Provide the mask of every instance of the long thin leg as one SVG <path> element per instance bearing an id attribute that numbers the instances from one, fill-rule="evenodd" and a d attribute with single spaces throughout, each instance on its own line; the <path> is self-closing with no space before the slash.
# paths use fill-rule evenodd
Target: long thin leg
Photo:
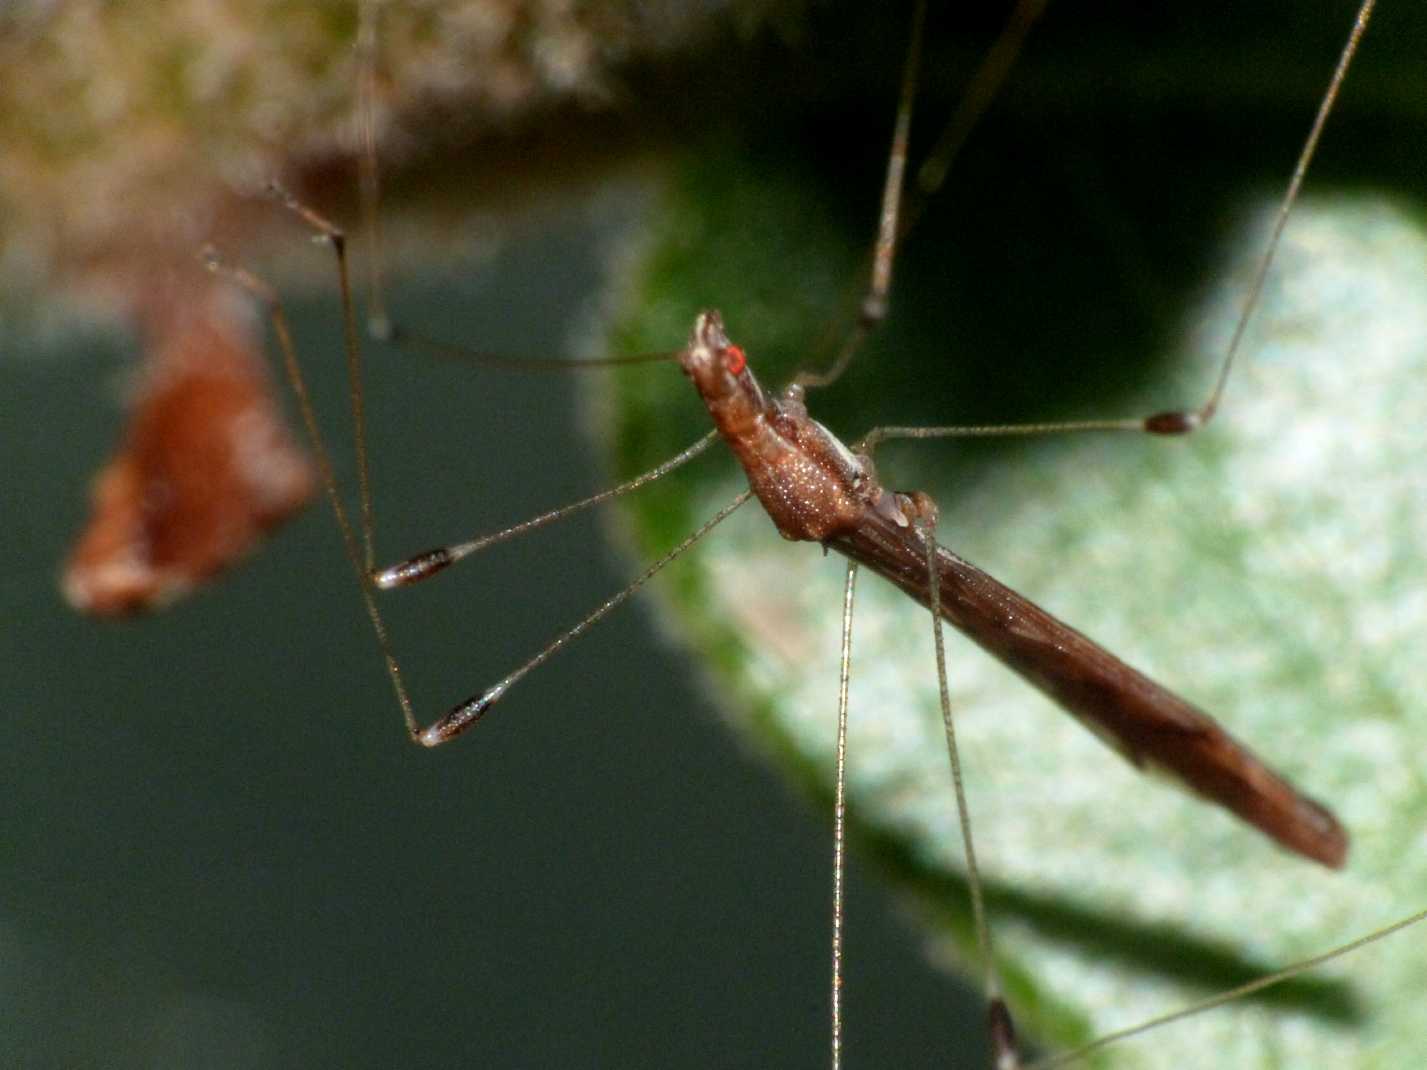
<path id="1" fill-rule="evenodd" d="M 344 232 L 324 216 L 296 199 L 290 192 L 275 182 L 270 182 L 268 192 L 315 232 L 316 237 L 332 249 L 337 266 L 342 313 L 342 326 L 349 384 L 349 400 L 353 423 L 353 438 L 357 470 L 362 542 L 362 560 L 366 571 L 371 572 L 375 564 L 375 521 L 366 428 L 365 384 L 359 337 L 356 329 Z M 271 291 L 267 299 L 271 307 Z"/>
<path id="2" fill-rule="evenodd" d="M 387 589 L 410 585 L 427 578 L 462 559 L 496 544 L 567 518 L 577 513 L 634 491 L 669 473 L 705 451 L 718 437 L 717 431 L 711 431 L 696 442 L 653 468 L 609 489 L 534 517 L 493 533 L 429 550 L 372 573 L 372 579 L 378 588 Z"/>
<path id="3" fill-rule="evenodd" d="M 1427 920 L 1427 910 L 1421 910 L 1380 929 L 1341 945 L 1328 952 L 1306 959 L 1242 985 L 1237 986 L 1163 1015 L 1102 1036 L 1081 1047 L 1037 1060 L 1027 1066 L 1026 1070 L 1045 1070 L 1079 1062 L 1095 1052 L 1128 1039 L 1222 1006 L 1291 979 Z"/>
<path id="4" fill-rule="evenodd" d="M 1137 418 L 1017 425 L 922 428 L 910 427 L 884 427 L 875 429 L 862 440 L 861 448 L 869 452 L 886 439 L 1024 435 L 1087 430 L 1137 431 L 1158 434 L 1189 434 L 1207 424 L 1218 411 L 1249 320 L 1261 299 L 1264 283 L 1325 124 L 1370 17 L 1375 0 L 1364 0 L 1300 154 L 1219 369 L 1206 398 L 1196 408 L 1157 413 Z M 986 968 L 986 986 L 997 1069 L 1019 1067 L 1010 1020 L 995 970 L 954 735 L 946 680 L 937 591 L 931 595 L 941 705 L 965 849 L 976 930 Z M 1103 1036 L 1085 1047 L 1031 1064 L 1046 1067 L 1066 1065 L 1121 1040 L 1222 1005 L 1315 968 L 1328 961 L 1427 919 L 1425 910 L 1339 948 L 1141 1024 Z M 929 572 L 934 571 L 935 541 L 929 526 L 925 528 Z"/>
<path id="5" fill-rule="evenodd" d="M 338 525 L 346 555 L 357 577 L 365 609 L 373 627 L 396 698 L 401 708 L 408 735 L 414 740 L 419 735 L 419 725 L 384 621 L 373 597 L 366 559 L 340 494 L 329 452 L 319 428 L 315 409 L 300 366 L 283 307 L 275 291 L 265 282 L 244 269 L 225 265 L 214 250 L 205 250 L 207 268 L 214 273 L 228 278 L 248 292 L 266 307 L 282 355 L 285 374 L 297 400 L 307 434 L 317 460 L 321 481 Z"/>
<path id="6" fill-rule="evenodd" d="M 925 439 L 959 437 L 1023 436 L 1084 431 L 1125 431 L 1165 435 L 1187 434 L 1203 428 L 1216 415 L 1249 323 L 1260 302 L 1267 276 L 1279 248 L 1288 219 L 1299 197 L 1306 172 L 1371 17 L 1376 0 L 1363 0 L 1297 160 L 1274 222 L 1217 373 L 1206 398 L 1193 409 L 1169 410 L 1136 417 L 1022 424 L 931 427 L 885 426 L 876 428 L 862 439 L 863 448 L 870 450 L 887 439 Z"/>
<path id="7" fill-rule="evenodd" d="M 280 299 L 270 285 L 248 271 L 224 264 L 214 250 L 204 251 L 208 270 L 231 279 L 266 306 L 282 354 L 285 372 L 299 404 L 300 411 L 318 463 L 321 479 L 339 527 L 346 553 L 357 576 L 363 601 L 376 635 L 410 738 L 429 747 L 447 741 L 474 724 L 510 687 L 608 614 L 751 497 L 751 491 L 745 491 L 626 586 L 492 687 L 451 709 L 445 716 L 424 730 L 420 726 L 385 624 L 373 596 L 372 575 L 337 486 L 333 467 L 321 432 Z"/>
<path id="8" fill-rule="evenodd" d="M 977 858 L 951 704 L 946 668 L 939 585 L 934 582 L 928 585 L 941 713 L 963 847 L 976 936 L 984 973 L 984 987 L 987 1005 L 988 1028 L 997 1070 L 1016 1070 L 1021 1065 L 1015 1039 L 1014 1028 L 995 963 L 991 934 L 985 906 L 984 890 Z M 927 519 L 920 523 L 927 554 L 928 574 L 935 575 L 937 547 L 933 520 Z"/>
<path id="9" fill-rule="evenodd" d="M 554 639 L 535 655 L 491 687 L 452 708 L 446 715 L 417 735 L 417 740 L 428 747 L 449 741 L 475 724 L 513 685 L 587 630 L 638 590 L 651 578 L 706 535 L 733 512 L 752 497 L 752 490 L 742 493 L 623 588 L 576 624 Z"/>
<path id="10" fill-rule="evenodd" d="M 835 767 L 831 1007 L 831 1070 L 840 1070 L 842 1040 L 843 943 L 845 876 L 846 775 L 848 717 L 852 627 L 857 564 L 849 560 L 846 575 L 843 604 Z"/>
<path id="11" fill-rule="evenodd" d="M 895 437 L 949 437 L 955 435 L 984 434 L 1026 434 L 1053 431 L 1094 429 L 1150 431 L 1156 433 L 1180 433 L 1194 430 L 1214 416 L 1239 344 L 1239 337 L 1252 307 L 1257 301 L 1257 293 L 1262 287 L 1262 279 L 1272 255 L 1271 248 L 1265 257 L 1236 334 L 1222 365 L 1214 388 L 1206 402 L 1196 409 L 1183 412 L 1161 414 L 1132 421 L 1100 421 L 1083 423 L 1028 425 L 1021 427 L 943 428 L 884 428 L 874 433 L 878 440 Z M 896 197 L 892 198 L 890 213 L 892 220 L 889 231 L 887 220 L 889 215 L 888 199 L 884 192 L 884 203 L 881 218 L 872 284 L 862 306 L 860 321 L 866 320 L 868 324 L 851 337 L 848 345 L 835 363 L 830 378 L 836 378 L 860 344 L 862 340 L 884 313 L 887 294 L 890 288 L 891 268 L 898 230 L 896 219 Z M 833 1037 L 834 1065 L 837 1065 L 840 1048 L 840 998 L 839 994 L 841 975 L 841 831 L 842 810 L 839 802 L 837 843 L 835 847 L 835 871 L 834 982 L 834 1016 Z M 567 641 L 582 631 L 626 596 L 627 594 L 614 598 L 585 621 L 558 639 L 528 663 L 482 696 L 478 704 L 476 699 L 464 706 L 479 704 L 480 708 L 468 722 L 472 721 L 513 682 L 547 657 Z M 949 748 L 954 756 L 954 736 L 951 723 L 949 700 L 947 696 L 945 672 L 940 630 L 938 625 L 936 634 L 939 674 L 942 691 L 942 705 L 948 739 Z M 999 998 L 999 985 L 994 985 L 994 970 L 991 966 L 989 930 L 983 938 L 983 952 L 988 965 L 988 992 L 992 993 L 991 1001 L 993 1020 L 998 1018 L 997 1006 L 1001 1008 L 999 1019 L 1002 1024 L 1009 1026 L 1009 1018 L 1004 1015 L 1004 1005 Z M 1326 112 L 1325 106 L 1294 176 L 1297 182 L 1301 182 L 1301 177 Z M 840 748 L 845 747 L 846 687 L 846 661 L 844 667 L 843 693 L 840 704 Z M 1296 185 L 1294 185 L 1280 213 L 1273 240 L 1275 246 L 1292 201 L 1297 195 Z M 963 826 L 969 867 L 974 870 L 975 864 L 968 820 L 963 807 Z M 984 909 L 980 903 L 978 879 L 975 883 L 973 894 L 979 929 L 985 928 Z M 385 639 L 369 593 L 364 587 L 363 597 L 367 602 L 385 649 Z M 959 799 L 964 800 L 960 780 L 959 762 L 953 757 L 951 761 Z M 903 134 L 902 160 L 896 164 L 897 171 L 896 186 L 899 191 L 902 181 L 901 173 L 905 168 L 905 134 Z M 1004 1043 L 998 1042 L 998 1049 L 1010 1053 L 1004 1057 L 998 1054 L 998 1059 L 1014 1059 L 1014 1046 L 1008 1041 Z M 372 555 L 370 533 L 370 526 L 364 523 L 368 535 L 366 553 L 366 571 L 370 572 Z M 1346 53 L 1330 93 L 1335 96 L 1349 53 Z M 328 491 L 341 522 L 342 511 L 333 489 Z M 847 599 L 845 611 L 850 613 L 852 578 L 849 574 Z M 352 553 L 353 541 L 349 533 L 345 537 L 349 545 L 349 556 L 354 556 L 354 565 L 361 557 Z M 558 510 L 536 521 L 543 521 L 565 514 L 566 510 Z M 473 544 L 487 545 L 502 535 L 481 540 L 473 540 Z M 850 632 L 844 632 L 844 645 L 850 653 Z M 843 778 L 841 764 L 845 756 L 839 753 L 839 785 Z M 1366 15 L 1360 15 L 1357 33 L 1360 34 Z M 516 526 L 521 530 L 526 530 L 536 522 Z M 652 575 L 652 571 L 636 582 L 636 586 Z M 930 551 L 934 553 L 934 545 L 929 534 L 928 538 Z M 889 164 L 889 189 L 892 184 L 891 172 L 894 168 Z M 275 320 L 275 327 L 281 336 L 285 334 L 285 328 L 278 328 Z M 999 1025 L 992 1029 L 998 1035 L 1003 1031 Z M 1015 1065 L 1014 1061 L 1010 1062 L 1001 1061 L 1000 1065 Z M 364 509 L 370 509 L 369 501 L 364 499 Z M 721 519 L 725 512 L 711 522 L 709 526 Z M 1372 3 L 1367 3 L 1363 11 L 1370 9 Z M 899 128 L 901 123 L 902 112 L 899 108 Z M 619 491 L 617 487 L 615 492 L 606 492 L 607 497 Z M 400 694 L 402 690 L 398 679 L 397 687 Z M 330 476 L 330 465 L 324 470 Z M 404 707 L 409 711 L 409 704 L 403 702 Z M 911 108 L 908 104 L 907 113 L 909 118 Z M 413 723 L 408 715 L 409 728 Z M 1357 47 L 1354 40 L 1349 47 Z M 577 503 L 575 508 L 587 503 Z M 894 159 L 896 141 L 894 136 Z M 375 191 L 375 181 L 371 184 Z M 588 499 L 591 504 L 596 499 Z"/>
<path id="12" fill-rule="evenodd" d="M 373 597 L 373 588 L 404 586 L 425 578 L 486 547 L 562 519 L 646 485 L 704 452 L 717 435 L 710 432 L 665 462 L 613 488 L 491 534 L 423 553 L 378 572 L 375 566 L 375 525 L 366 428 L 363 366 L 343 230 L 274 182 L 268 191 L 332 249 L 337 263 L 359 485 L 360 540 L 344 504 L 280 301 L 270 285 L 245 270 L 225 265 L 212 249 L 205 252 L 208 268 L 245 288 L 266 306 L 282 352 L 285 371 L 298 402 L 349 560 L 357 574 L 364 604 L 374 629 L 410 738 L 429 746 L 446 741 L 468 728 L 514 683 L 587 630 L 702 537 L 750 496 L 742 495 L 621 590 L 491 688 L 451 709 L 446 715 L 423 731 L 420 726 L 384 621 Z M 358 122 L 365 151 L 360 173 L 361 196 L 371 256 L 368 280 L 373 332 L 390 337 L 396 332 L 386 314 L 378 216 L 379 178 L 376 157 L 377 4 L 366 0 L 360 5 L 357 44 L 359 69 Z M 674 360 L 675 352 L 599 360 L 515 360 L 500 355 L 466 351 L 416 337 L 411 344 L 497 366 L 549 370 Z"/>
<path id="13" fill-rule="evenodd" d="M 712 431 L 659 465 L 609 489 L 495 532 L 423 552 L 381 570 L 375 568 L 375 524 L 367 442 L 363 364 L 350 289 L 346 239 L 341 229 L 277 184 L 270 182 L 269 191 L 332 249 L 338 272 L 359 484 L 360 512 L 364 568 L 379 588 L 386 589 L 413 584 L 480 550 L 563 519 L 643 487 L 703 453 L 718 436 Z M 501 367 L 529 366 L 529 370 L 565 370 L 670 360 L 668 353 L 578 361 L 551 358 L 528 360 L 457 350 L 461 357 L 475 357 L 497 362 Z M 380 289 L 380 272 L 370 282 L 375 292 Z M 429 345 L 448 349 L 437 342 Z"/>

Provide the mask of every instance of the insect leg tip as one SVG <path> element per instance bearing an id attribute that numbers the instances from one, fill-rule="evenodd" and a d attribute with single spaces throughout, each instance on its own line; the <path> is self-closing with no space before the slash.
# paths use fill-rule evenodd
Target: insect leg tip
<path id="1" fill-rule="evenodd" d="M 987 1007 L 988 1026 L 996 1070 L 1020 1070 L 1022 1065 L 1019 1054 L 1013 1021 L 1008 1007 L 1003 998 L 994 996 Z"/>

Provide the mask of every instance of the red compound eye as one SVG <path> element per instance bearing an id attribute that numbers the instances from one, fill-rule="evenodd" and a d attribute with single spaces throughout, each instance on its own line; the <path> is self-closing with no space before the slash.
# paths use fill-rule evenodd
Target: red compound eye
<path id="1" fill-rule="evenodd" d="M 727 371 L 733 375 L 739 375 L 744 369 L 746 365 L 746 356 L 741 347 L 734 345 L 726 348 L 723 352 L 723 357 Z"/>

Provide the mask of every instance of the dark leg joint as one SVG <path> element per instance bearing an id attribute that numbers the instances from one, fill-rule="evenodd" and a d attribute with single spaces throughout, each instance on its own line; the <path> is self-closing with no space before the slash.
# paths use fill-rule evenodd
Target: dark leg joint
<path id="1" fill-rule="evenodd" d="M 887 299 L 885 295 L 879 294 L 868 296 L 861 305 L 859 319 L 862 327 L 869 329 L 879 324 L 886 318 L 887 308 Z"/>
<path id="2" fill-rule="evenodd" d="M 481 695 L 472 698 L 451 709 L 443 718 L 421 732 L 416 738 L 417 742 L 428 747 L 434 747 L 449 741 L 477 723 L 504 692 L 504 685 L 497 685 Z"/>
<path id="3" fill-rule="evenodd" d="M 1202 418 L 1198 412 L 1168 411 L 1154 414 L 1144 419 L 1143 426 L 1146 432 L 1159 435 L 1174 435 L 1190 433 L 1198 429 L 1202 424 Z"/>
<path id="4" fill-rule="evenodd" d="M 413 584 L 430 576 L 450 565 L 454 560 L 449 551 L 444 548 L 439 548 L 416 556 L 400 563 L 374 572 L 371 577 L 373 582 L 379 589 L 386 590 Z"/>
<path id="5" fill-rule="evenodd" d="M 369 336 L 379 342 L 387 343 L 399 341 L 401 336 L 400 328 L 385 315 L 373 315 L 368 318 L 367 327 Z"/>
<path id="6" fill-rule="evenodd" d="M 988 1008 L 988 1029 L 994 1057 L 994 1067 L 998 1070 L 1019 1070 L 1021 1063 L 1016 1041 L 1014 1025 L 1008 1008 L 1004 1000 L 999 995 L 990 1001 Z"/>

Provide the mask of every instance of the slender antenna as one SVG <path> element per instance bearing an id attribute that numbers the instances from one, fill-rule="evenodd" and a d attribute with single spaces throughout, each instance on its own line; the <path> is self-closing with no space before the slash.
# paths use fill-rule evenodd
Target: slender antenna
<path id="1" fill-rule="evenodd" d="M 835 773 L 832 936 L 831 1019 L 831 1070 L 840 1070 L 842 1041 L 843 944 L 845 879 L 846 773 L 851 646 L 855 585 L 858 568 L 856 562 L 848 560 L 843 603 Z"/>
<path id="2" fill-rule="evenodd" d="M 677 361 L 679 351 L 664 351 L 639 354 L 598 357 L 559 357 L 519 356 L 476 349 L 441 340 L 403 325 L 384 320 L 382 339 L 405 349 L 418 351 L 437 358 L 510 372 L 563 372 Z"/>

